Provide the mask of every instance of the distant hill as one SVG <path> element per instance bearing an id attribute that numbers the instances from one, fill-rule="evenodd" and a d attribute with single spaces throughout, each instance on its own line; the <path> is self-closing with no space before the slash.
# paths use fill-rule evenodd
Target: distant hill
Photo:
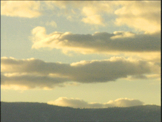
<path id="1" fill-rule="evenodd" d="M 63 107 L 50 105 L 43 103 L 38 103 L 14 102 L 16 103 L 1 102 L 1 122 L 111 122 L 115 121 L 122 122 L 132 122 L 139 121 L 148 122 L 146 121 L 155 122 L 160 122 L 161 118 L 161 106 L 152 105 L 138 106 L 121 108 L 117 107 L 112 108 L 92 109 L 79 109 L 67 107 Z"/>

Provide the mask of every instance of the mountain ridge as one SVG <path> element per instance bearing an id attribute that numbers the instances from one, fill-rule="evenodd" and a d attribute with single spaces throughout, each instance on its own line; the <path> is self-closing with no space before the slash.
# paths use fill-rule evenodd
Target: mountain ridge
<path id="1" fill-rule="evenodd" d="M 153 105 L 131 106 L 133 107 L 121 107 L 101 108 L 75 108 L 58 106 L 50 105 L 46 103 L 30 102 L 1 102 L 1 121 L 4 122 L 53 122 L 51 121 L 58 122 L 88 122 L 108 122 L 106 121 L 113 122 L 121 121 L 125 122 L 129 121 L 130 122 L 140 121 L 147 122 L 160 122 L 161 118 L 161 106 Z"/>

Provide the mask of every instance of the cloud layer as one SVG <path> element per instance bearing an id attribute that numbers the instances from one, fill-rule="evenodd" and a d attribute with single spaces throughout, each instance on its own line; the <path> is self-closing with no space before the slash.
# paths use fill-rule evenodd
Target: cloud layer
<path id="1" fill-rule="evenodd" d="M 92 25 L 104 26 L 108 24 L 106 20 L 103 19 L 109 15 L 111 15 L 116 16 L 114 24 L 118 25 L 119 26 L 125 25 L 129 27 L 133 28 L 139 31 L 143 31 L 146 33 L 151 33 L 160 32 L 161 28 L 161 18 L 160 14 L 161 10 L 160 5 L 160 1 L 83 1 L 40 1 L 32 1 L 28 2 L 24 1 L 2 1 L 1 4 L 1 14 L 6 16 L 23 17 L 29 18 L 38 17 L 42 14 L 41 13 L 47 14 L 46 11 L 52 10 L 51 11 L 55 12 L 55 15 L 59 15 L 66 16 L 67 20 L 74 20 L 81 21 L 84 23 Z"/>
<path id="2" fill-rule="evenodd" d="M 53 105 L 64 106 L 76 108 L 101 108 L 116 107 L 129 107 L 134 106 L 143 105 L 143 102 L 135 99 L 121 98 L 117 99 L 113 101 L 114 100 L 109 101 L 106 103 L 89 103 L 83 100 L 75 98 L 76 99 L 72 98 L 61 97 L 59 98 L 58 99 L 54 101 L 50 101 L 46 103 Z"/>
<path id="3" fill-rule="evenodd" d="M 143 31 L 147 33 L 153 33 L 158 32 L 161 30 L 160 13 L 161 10 L 160 5 L 160 1 L 146 1 L 140 0 L 142 1 L 86 1 L 82 2 L 76 1 L 65 1 L 67 2 L 61 1 L 57 1 L 48 2 L 50 1 L 45 2 L 49 7 L 53 6 L 53 8 L 59 8 L 61 12 L 62 11 L 64 10 L 69 11 L 71 10 L 76 11 L 80 11 L 77 13 L 69 12 L 67 16 L 71 16 L 73 18 L 79 14 L 79 16 L 81 12 L 82 17 L 81 21 L 88 24 L 93 25 L 98 25 L 102 26 L 106 24 L 107 24 L 105 19 L 104 21 L 104 17 L 108 15 L 116 15 L 115 24 L 119 26 L 124 25 L 126 25 L 133 28 L 138 30 L 139 31 Z"/>
<path id="4" fill-rule="evenodd" d="M 27 59 L 19 60 L 12 58 L 2 57 L 1 60 L 1 64 L 2 78 L 1 85 L 11 87 L 9 86 L 15 85 L 20 86 L 24 86 L 29 89 L 36 88 L 53 88 L 56 86 L 61 86 L 65 84 L 66 83 L 72 82 L 85 83 L 98 83 L 112 81 L 116 81 L 117 79 L 126 78 L 129 76 L 137 77 L 138 78 L 142 78 L 141 76 L 145 77 L 145 75 L 154 74 L 159 74 L 160 72 L 160 66 L 151 62 L 144 61 L 138 60 L 127 59 L 118 57 L 114 57 L 110 59 L 104 60 L 84 61 L 68 64 L 45 62 L 41 60 L 35 59 Z"/>
<path id="5" fill-rule="evenodd" d="M 97 32 L 91 35 L 92 34 L 75 34 L 68 32 L 63 33 L 61 32 L 55 32 L 48 34 L 46 34 L 46 29 L 43 27 L 38 26 L 32 30 L 32 41 L 33 43 L 32 48 L 38 49 L 41 48 L 51 48 L 60 49 L 64 52 L 71 51 L 78 52 L 86 54 L 87 53 L 99 53 L 124 52 L 159 52 L 160 50 L 160 34 L 148 35 L 150 34 L 136 34 L 129 32 L 118 31 L 111 34 L 112 33 L 102 32 Z"/>

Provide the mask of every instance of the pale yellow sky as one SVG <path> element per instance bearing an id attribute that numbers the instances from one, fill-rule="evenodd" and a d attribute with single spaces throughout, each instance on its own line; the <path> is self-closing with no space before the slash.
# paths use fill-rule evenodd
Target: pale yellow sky
<path id="1" fill-rule="evenodd" d="M 119 103 L 124 106 L 131 106 L 145 104 L 155 104 L 160 105 L 160 79 L 161 63 L 160 48 L 160 42 L 161 38 L 160 34 L 161 28 L 160 12 L 161 10 L 159 1 L 126 1 L 122 2 L 116 1 L 68 1 L 14 1 L 2 1 L 1 4 L 1 87 L 1 101 L 16 101 L 43 102 L 62 106 L 81 107 L 99 107 L 120 106 Z"/>

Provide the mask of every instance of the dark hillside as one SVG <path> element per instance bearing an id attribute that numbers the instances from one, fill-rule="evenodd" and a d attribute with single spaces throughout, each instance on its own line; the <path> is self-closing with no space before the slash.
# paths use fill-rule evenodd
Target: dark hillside
<path id="1" fill-rule="evenodd" d="M 131 122 L 139 121 L 148 122 L 146 121 L 155 122 L 160 122 L 161 116 L 161 107 L 159 106 L 151 105 L 141 106 L 129 107 L 121 108 L 113 107 L 115 108 L 95 109 L 76 109 L 68 107 L 62 107 L 50 105 L 43 103 L 13 103 L 1 102 L 1 122 L 105 122 L 103 121 L 109 122 L 113 121 L 126 122 L 126 121 Z"/>

